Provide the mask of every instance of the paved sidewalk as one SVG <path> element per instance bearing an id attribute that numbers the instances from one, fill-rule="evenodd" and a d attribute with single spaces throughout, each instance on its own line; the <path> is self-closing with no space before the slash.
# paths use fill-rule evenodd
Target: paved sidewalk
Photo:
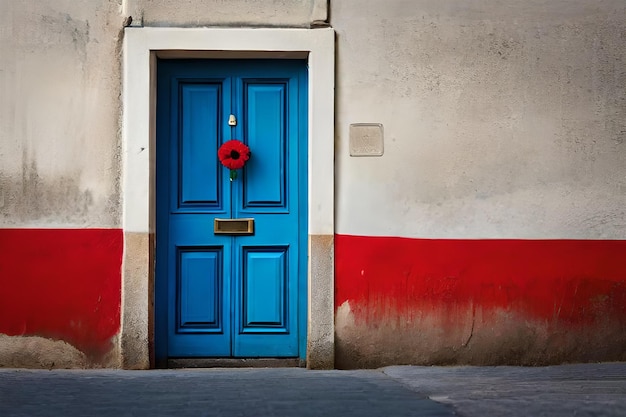
<path id="1" fill-rule="evenodd" d="M 390 367 L 379 370 L 333 371 L 309 371 L 297 368 L 267 369 L 214 369 L 131 371 L 109 370 L 22 370 L 0 369 L 0 416 L 69 416 L 324 416 L 401 417 L 405 416 L 530 417 L 590 416 L 611 417 L 626 417 L 626 363 L 612 363 L 531 368 L 511 367 Z"/>
<path id="2" fill-rule="evenodd" d="M 390 367 L 383 369 L 384 373 L 420 393 L 442 403 L 452 405 L 460 415 L 468 417 L 502 416 L 513 417 L 563 417 L 567 416 L 626 417 L 626 363 L 606 363 L 602 364 L 583 364 L 533 368 L 523 367 Z"/>
<path id="3" fill-rule="evenodd" d="M 130 371 L 108 370 L 66 370 L 44 371 L 22 370 L 0 370 L 0 417 L 25 416 L 31 417 L 50 416 L 68 417 L 115 416 L 195 416 L 326 416 L 363 416 L 423 416 L 446 417 L 455 415 L 451 407 L 436 402 L 416 393 L 378 371 L 309 371 L 298 368 L 275 369 L 228 369 Z"/>

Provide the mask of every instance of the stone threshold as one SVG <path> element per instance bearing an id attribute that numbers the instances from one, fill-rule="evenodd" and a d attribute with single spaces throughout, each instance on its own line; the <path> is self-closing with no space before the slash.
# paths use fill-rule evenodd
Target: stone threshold
<path id="1" fill-rule="evenodd" d="M 299 358 L 171 358 L 167 360 L 167 368 L 177 369 L 186 368 L 270 368 L 293 367 L 306 367 L 306 361 Z"/>

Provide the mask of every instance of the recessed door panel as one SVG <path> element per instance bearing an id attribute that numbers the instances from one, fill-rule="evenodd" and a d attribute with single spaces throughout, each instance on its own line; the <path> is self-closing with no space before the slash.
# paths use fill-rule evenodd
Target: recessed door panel
<path id="1" fill-rule="evenodd" d="M 218 172 L 219 164 L 217 156 L 217 147 L 219 131 L 220 104 L 219 100 L 221 85 L 206 83 L 181 83 L 180 88 L 181 115 L 180 138 L 180 159 L 179 166 L 180 174 L 178 186 L 179 192 L 179 207 L 186 207 L 201 204 L 207 207 L 221 207 L 219 187 L 215 180 L 220 177 Z"/>
<path id="2" fill-rule="evenodd" d="M 288 320 L 288 301 L 289 289 L 287 279 L 288 275 L 287 266 L 287 248 L 283 247 L 267 248 L 243 248 L 243 260 L 242 311 L 242 332 L 286 332 Z"/>
<path id="3" fill-rule="evenodd" d="M 287 84 L 283 82 L 254 83 L 250 82 L 244 82 L 244 110 L 246 114 L 246 135 L 250 148 L 254 150 L 254 157 L 250 163 L 255 175 L 246 175 L 244 189 L 244 207 L 286 207 L 287 160 L 286 155 L 287 151 L 285 117 L 288 111 L 285 107 Z"/>
<path id="4" fill-rule="evenodd" d="M 177 304 L 178 316 L 178 325 L 177 332 L 223 332 L 224 311 L 222 302 L 223 276 L 222 272 L 223 257 L 221 248 L 179 248 L 178 253 L 179 266 L 177 275 L 178 279 L 178 286 L 177 290 L 178 296 Z"/>

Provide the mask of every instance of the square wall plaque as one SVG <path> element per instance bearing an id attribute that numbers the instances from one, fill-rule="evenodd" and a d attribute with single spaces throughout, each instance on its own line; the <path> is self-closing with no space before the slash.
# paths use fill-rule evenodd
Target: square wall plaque
<path id="1" fill-rule="evenodd" d="M 383 125 L 379 123 L 357 123 L 350 125 L 349 140 L 350 156 L 383 156 Z"/>

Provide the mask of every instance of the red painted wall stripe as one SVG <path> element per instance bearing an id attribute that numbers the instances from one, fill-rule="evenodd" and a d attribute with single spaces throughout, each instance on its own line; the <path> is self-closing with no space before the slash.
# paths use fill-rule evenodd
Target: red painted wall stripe
<path id="1" fill-rule="evenodd" d="M 0 229 L 0 332 L 10 335 L 34 335 L 67 341 L 96 362 L 112 348 L 111 338 L 120 332 L 121 268 L 123 248 L 123 232 L 119 229 Z"/>
<path id="2" fill-rule="evenodd" d="M 335 280 L 336 308 L 348 300 L 357 324 L 373 325 L 386 322 L 394 317 L 407 317 L 416 312 L 445 308 L 452 312 L 457 307 L 480 306 L 483 312 L 502 310 L 513 311 L 531 319 L 554 321 L 570 326 L 591 324 L 600 321 L 614 319 L 626 321 L 626 241 L 604 240 L 439 240 L 337 235 L 335 242 Z"/>

